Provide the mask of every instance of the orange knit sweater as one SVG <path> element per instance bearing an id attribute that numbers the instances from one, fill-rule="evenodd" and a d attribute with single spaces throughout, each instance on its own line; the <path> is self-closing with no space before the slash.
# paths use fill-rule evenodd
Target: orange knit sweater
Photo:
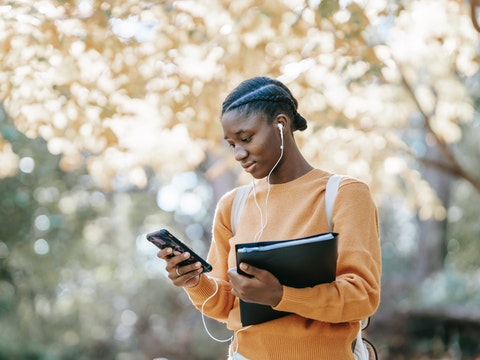
<path id="1" fill-rule="evenodd" d="M 237 233 L 232 237 L 230 222 L 231 208 L 236 189 L 224 195 L 218 203 L 213 223 L 213 238 L 208 258 L 214 269 L 208 276 L 202 275 L 198 286 L 185 289 L 194 304 L 199 310 L 207 298 L 215 292 L 215 278 L 218 284 L 218 293 L 203 306 L 205 315 L 226 323 L 228 328 L 235 331 L 235 339 L 231 347 L 250 360 L 293 360 L 324 359 L 328 360 L 353 359 L 351 344 L 359 329 L 359 321 L 373 314 L 379 305 L 380 293 L 381 261 L 377 211 L 367 186 L 358 180 L 346 178 L 341 183 L 335 204 L 332 219 L 334 231 L 339 233 L 337 273 L 336 282 L 300 289 L 284 287 L 283 298 L 275 309 L 295 313 L 282 318 L 246 328 L 240 332 L 239 300 L 231 294 L 227 274 L 228 269 L 236 266 L 234 249 L 236 243 L 251 242 L 260 229 L 260 212 L 255 204 L 253 191 L 250 193 L 237 226 Z M 267 186 L 265 179 L 256 184 L 257 200 L 265 218 L 268 210 L 268 223 L 259 241 L 297 238 L 329 231 L 325 211 L 324 198 L 326 182 L 331 174 L 316 169 L 291 182 L 271 185 L 267 211 L 265 205 Z"/>

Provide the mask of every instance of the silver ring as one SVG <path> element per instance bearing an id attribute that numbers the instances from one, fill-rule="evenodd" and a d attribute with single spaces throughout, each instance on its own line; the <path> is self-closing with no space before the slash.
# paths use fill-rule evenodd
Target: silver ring
<path id="1" fill-rule="evenodd" d="M 179 267 L 177 264 L 176 269 L 177 270 L 175 270 L 177 275 L 179 276 L 183 276 L 182 275 L 179 271 Z"/>

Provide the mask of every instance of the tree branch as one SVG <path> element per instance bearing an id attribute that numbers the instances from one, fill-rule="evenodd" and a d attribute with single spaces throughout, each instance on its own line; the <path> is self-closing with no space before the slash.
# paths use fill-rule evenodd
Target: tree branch
<path id="1" fill-rule="evenodd" d="M 448 145 L 433 129 L 431 125 L 431 116 L 424 111 L 416 96 L 412 86 L 409 83 L 401 69 L 401 68 L 397 62 L 397 68 L 399 69 L 399 73 L 401 77 L 402 83 L 412 99 L 421 115 L 426 129 L 430 133 L 433 135 L 438 145 L 439 149 L 446 159 L 446 163 L 442 163 L 434 160 L 423 158 L 419 158 L 424 164 L 434 166 L 440 170 L 465 179 L 480 193 L 480 181 L 479 181 L 462 167 Z"/>
<path id="2" fill-rule="evenodd" d="M 466 180 L 480 193 L 480 183 L 471 175 L 463 170 L 463 168 L 456 168 L 449 165 L 443 162 L 438 161 L 433 159 L 422 157 L 418 157 L 416 158 L 426 166 L 430 166 L 438 169 L 439 170 L 452 175 L 453 176 L 462 178 Z"/>
<path id="3" fill-rule="evenodd" d="M 480 0 L 470 0 L 471 14 L 472 23 L 477 32 L 480 32 L 480 26 L 477 19 L 477 8 L 478 6 L 480 12 Z"/>

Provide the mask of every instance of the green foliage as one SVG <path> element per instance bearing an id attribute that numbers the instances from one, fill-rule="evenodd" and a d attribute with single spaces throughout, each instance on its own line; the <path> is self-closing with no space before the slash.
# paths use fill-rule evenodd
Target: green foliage
<path id="1" fill-rule="evenodd" d="M 448 212 L 448 225 L 446 228 L 446 237 L 447 263 L 459 271 L 471 272 L 475 273 L 478 268 L 478 239 L 480 239 L 480 208 L 478 205 L 480 202 L 480 194 L 472 184 L 462 180 L 457 180 L 452 189 L 452 199 L 449 205 Z M 480 112 L 478 111 L 480 102 L 480 93 L 478 89 L 480 78 L 480 71 L 468 82 L 468 89 L 476 110 L 472 126 L 468 127 L 464 125 L 463 130 L 464 136 L 454 149 L 461 164 L 471 170 L 471 175 L 480 178 L 480 168 L 477 163 L 480 158 L 480 148 L 478 144 L 478 140 L 480 136 Z"/>
<path id="2" fill-rule="evenodd" d="M 478 268 L 479 255 L 478 240 L 480 237 L 480 224 L 478 220 L 480 217 L 480 208 L 478 205 L 480 201 L 480 194 L 467 183 L 459 180 L 453 190 L 453 201 L 449 209 L 449 223 L 446 231 L 447 263 L 451 264 L 454 268 L 466 273 L 475 272 Z"/>
<path id="3" fill-rule="evenodd" d="M 115 359 L 121 358 L 136 359 L 158 356 L 174 359 L 211 359 L 219 353 L 226 354 L 225 345 L 212 346 L 201 325 L 200 314 L 190 305 L 184 292 L 172 286 L 164 277 L 160 260 L 155 258 L 156 250 L 142 234 L 163 226 L 169 227 L 184 238 L 192 237 L 191 242 L 204 256 L 206 251 L 205 238 L 209 237 L 211 206 L 210 192 L 205 189 L 205 180 L 199 179 L 190 186 L 184 185 L 181 190 L 191 198 L 195 194 L 204 203 L 196 214 L 190 215 L 178 209 L 160 212 L 157 203 L 157 189 L 168 185 L 162 178 L 151 175 L 151 190 L 141 191 L 132 187 L 107 194 L 95 186 L 84 169 L 66 173 L 59 169 L 60 157 L 49 154 L 45 140 L 26 138 L 3 119 L 0 130 L 12 143 L 19 157 L 35 165 L 0 181 L 0 328 L 10 330 L 0 332 L 0 358 L 17 359 Z M 224 327 L 214 323 L 209 326 L 219 333 L 225 333 Z M 188 230 L 193 223 L 195 231 Z M 197 353 L 199 345 L 203 350 Z"/>
<path id="4" fill-rule="evenodd" d="M 339 2 L 334 0 L 322 0 L 318 6 L 318 11 L 321 17 L 327 18 L 331 16 L 336 13 L 339 9 Z"/>
<path id="5" fill-rule="evenodd" d="M 227 344 L 217 344 L 205 335 L 198 311 L 194 310 L 181 290 L 170 285 L 152 246 L 142 234 L 166 225 L 205 255 L 207 249 L 216 188 L 204 175 L 231 166 L 226 160 L 215 168 L 202 164 L 207 148 L 217 156 L 223 150 L 218 122 L 219 103 L 225 92 L 246 77 L 261 74 L 284 77 L 301 101 L 302 113 L 313 120 L 305 138 L 298 137 L 304 149 L 320 166 L 366 179 L 377 194 L 382 229 L 384 301 L 381 308 L 447 307 L 453 304 L 478 309 L 479 189 L 479 146 L 478 38 L 466 21 L 468 17 L 458 1 L 409 1 L 377 3 L 327 0 L 305 3 L 301 9 L 287 2 L 268 1 L 251 8 L 248 2 L 205 1 L 201 2 L 112 1 L 72 2 L 54 0 L 38 2 L 10 2 L 0 7 L 3 23 L 1 94 L 16 122 L 0 121 L 0 155 L 18 155 L 20 171 L 12 175 L 0 166 L 0 359 L 139 359 L 163 357 L 173 360 L 225 358 Z M 420 175 L 418 158 L 432 139 L 444 142 L 461 166 L 453 169 L 456 180 L 449 203 L 442 205 Z M 425 215 L 447 214 L 445 268 L 425 279 L 413 279 L 420 242 L 417 220 Z M 221 324 L 209 322 L 209 328 L 220 338 L 231 336 Z M 161 194 L 178 196 L 176 205 L 162 207 Z M 136 33 L 123 34 L 124 25 L 138 25 Z M 196 179 L 188 185 L 183 177 L 186 168 Z M 452 172 L 452 163 L 446 162 L 442 169 Z M 202 205 L 191 213 L 192 201 Z M 150 42 L 136 39 L 142 36 L 151 36 Z M 405 139 L 414 131 L 415 140 Z"/>

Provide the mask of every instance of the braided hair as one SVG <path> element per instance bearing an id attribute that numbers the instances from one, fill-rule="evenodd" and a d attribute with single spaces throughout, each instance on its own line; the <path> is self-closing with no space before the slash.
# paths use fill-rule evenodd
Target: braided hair
<path id="1" fill-rule="evenodd" d="M 268 77 L 255 77 L 244 81 L 239 85 L 227 96 L 222 105 L 222 116 L 229 111 L 235 110 L 248 116 L 253 113 L 264 113 L 267 117 L 270 124 L 278 114 L 283 113 L 292 119 L 292 131 L 298 130 L 302 131 L 307 128 L 307 121 L 297 111 L 298 103 L 289 90 L 282 82 Z"/>

